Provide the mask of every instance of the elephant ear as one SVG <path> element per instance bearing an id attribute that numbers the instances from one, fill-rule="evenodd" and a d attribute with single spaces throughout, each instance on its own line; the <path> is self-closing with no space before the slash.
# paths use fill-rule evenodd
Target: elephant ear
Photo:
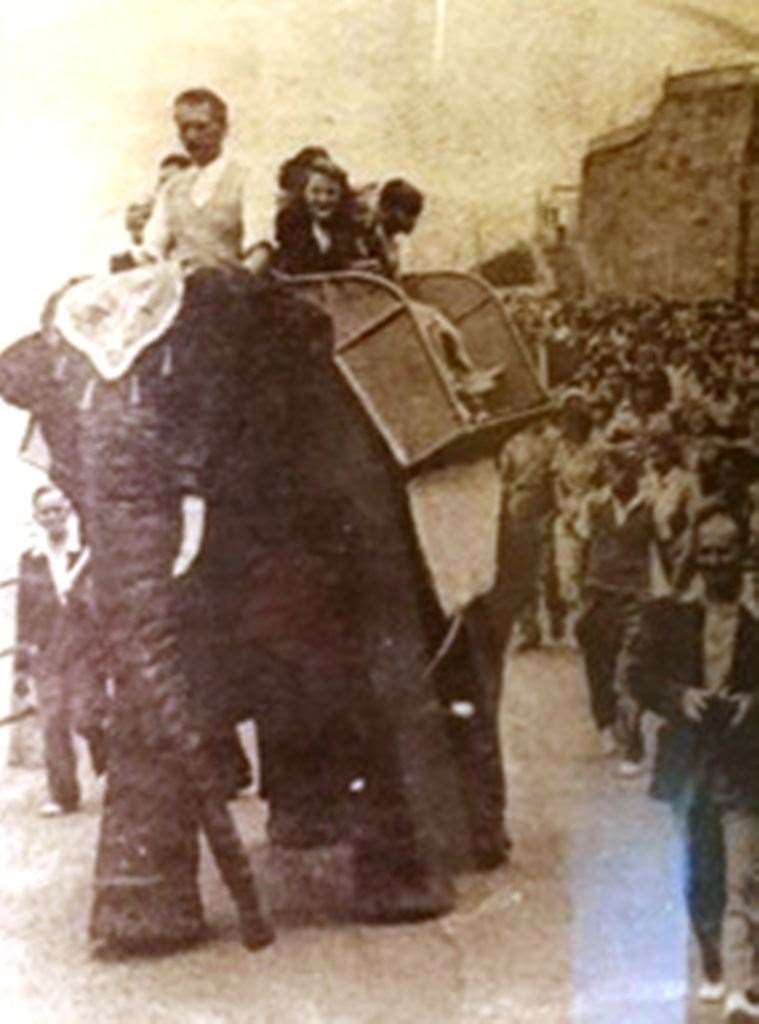
<path id="1" fill-rule="evenodd" d="M 0 396 L 10 404 L 34 412 L 40 412 L 46 405 L 54 386 L 55 350 L 44 342 L 41 333 L 37 332 L 24 337 L 13 344 L 0 355 Z"/>
<path id="2" fill-rule="evenodd" d="M 28 410 L 41 418 L 55 402 L 67 357 L 65 344 L 54 323 L 57 310 L 62 299 L 70 289 L 87 279 L 82 277 L 73 277 L 49 296 L 42 310 L 39 330 L 23 337 L 11 345 L 0 354 L 0 397 L 10 404 Z"/>
<path id="3" fill-rule="evenodd" d="M 83 357 L 64 346 L 51 346 L 39 332 L 20 339 L 0 355 L 0 397 L 10 404 L 29 411 L 31 415 L 20 453 L 21 459 L 45 470 L 77 507 L 80 483 L 77 438 L 77 406 L 88 371 Z"/>

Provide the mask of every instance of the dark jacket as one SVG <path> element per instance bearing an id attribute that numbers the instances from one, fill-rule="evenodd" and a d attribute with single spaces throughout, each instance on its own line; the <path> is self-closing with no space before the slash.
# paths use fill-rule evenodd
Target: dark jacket
<path id="1" fill-rule="evenodd" d="M 732 807 L 759 807 L 759 623 L 746 609 L 741 608 L 732 666 L 725 684 L 730 694 L 752 694 L 756 701 L 739 727 L 730 728 L 727 723 L 727 708 L 716 706 L 706 712 L 701 723 L 690 722 L 683 713 L 682 700 L 685 689 L 703 686 L 703 637 L 705 610 L 702 602 L 666 598 L 650 602 L 644 606 L 626 653 L 624 670 L 626 685 L 643 706 L 665 719 L 659 732 L 651 795 L 673 803 L 684 797 L 691 787 L 706 787 L 718 803 Z"/>
<path id="2" fill-rule="evenodd" d="M 48 560 L 44 553 L 31 549 L 21 554 L 16 604 L 16 648 L 14 660 L 14 670 L 17 674 L 34 673 L 34 663 L 45 651 L 52 639 L 57 619 L 63 608 L 54 586 Z M 77 555 L 72 553 L 68 555 L 69 568 L 73 565 Z"/>
<path id="3" fill-rule="evenodd" d="M 358 255 L 355 230 L 347 215 L 337 213 L 326 227 L 331 239 L 331 245 L 325 252 L 321 250 L 314 237 L 311 218 L 305 208 L 297 203 L 280 211 L 275 222 L 275 235 L 278 246 L 276 267 L 284 273 L 295 275 L 334 272 L 348 269 Z"/>

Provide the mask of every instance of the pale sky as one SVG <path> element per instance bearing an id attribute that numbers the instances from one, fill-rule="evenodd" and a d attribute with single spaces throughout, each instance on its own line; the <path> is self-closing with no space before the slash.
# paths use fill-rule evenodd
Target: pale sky
<path id="1" fill-rule="evenodd" d="M 5 5 L 0 24 L 0 74 L 3 78 L 2 137 L 6 139 L 0 195 L 7 267 L 0 346 L 34 327 L 45 295 L 71 275 L 105 266 L 109 253 L 127 242 L 120 229 L 124 205 L 150 188 L 158 158 L 176 147 L 169 115 L 171 97 L 184 88 L 201 84 L 217 89 L 232 104 L 232 143 L 253 167 L 264 213 L 272 206 L 274 171 L 283 158 L 306 143 L 325 144 L 358 182 L 400 173 L 413 179 L 430 199 L 412 249 L 416 265 L 464 268 L 530 230 L 535 190 L 576 179 L 587 138 L 646 113 L 658 96 L 664 74 L 727 59 L 747 59 L 749 44 L 730 24 L 759 32 L 759 3 L 753 0 L 511 0 L 100 0 L 25 0 Z M 16 431 L 2 417 L 0 434 Z"/>

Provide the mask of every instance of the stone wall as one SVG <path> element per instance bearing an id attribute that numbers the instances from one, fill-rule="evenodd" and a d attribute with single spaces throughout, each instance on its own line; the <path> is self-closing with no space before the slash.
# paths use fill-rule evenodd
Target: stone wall
<path id="1" fill-rule="evenodd" d="M 759 283 L 759 174 L 752 169 L 759 149 L 759 65 L 674 76 L 665 82 L 662 98 L 648 120 L 594 140 L 583 163 L 580 215 L 580 243 L 587 280 L 594 290 L 643 295 L 654 292 L 687 299 L 734 295 Z"/>

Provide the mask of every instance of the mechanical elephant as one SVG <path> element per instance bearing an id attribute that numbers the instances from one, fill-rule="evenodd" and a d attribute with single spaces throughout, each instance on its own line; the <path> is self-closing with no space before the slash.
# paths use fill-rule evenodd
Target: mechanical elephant
<path id="1" fill-rule="evenodd" d="M 91 556 L 98 633 L 115 692 L 91 925 L 92 939 L 125 950 L 178 946 L 202 935 L 202 912 L 196 879 L 198 828 L 204 828 L 239 908 L 247 944 L 261 945 L 269 938 L 215 773 L 214 738 L 239 719 L 253 716 L 261 731 L 265 794 L 271 803 L 273 839 L 292 845 L 348 840 L 354 851 L 356 917 L 378 921 L 409 920 L 443 913 L 452 907 L 451 873 L 470 837 L 465 795 L 474 798 L 453 756 L 430 664 L 443 629 L 411 524 L 403 474 L 333 365 L 330 319 L 313 305 L 234 270 L 199 270 L 185 278 L 168 265 L 77 282 L 49 306 L 41 329 L 0 355 L 0 395 L 33 413 L 51 452 L 50 474 L 77 507 Z M 172 579 L 186 495 L 202 496 L 206 509 L 205 537 L 199 556 L 184 577 Z"/>

